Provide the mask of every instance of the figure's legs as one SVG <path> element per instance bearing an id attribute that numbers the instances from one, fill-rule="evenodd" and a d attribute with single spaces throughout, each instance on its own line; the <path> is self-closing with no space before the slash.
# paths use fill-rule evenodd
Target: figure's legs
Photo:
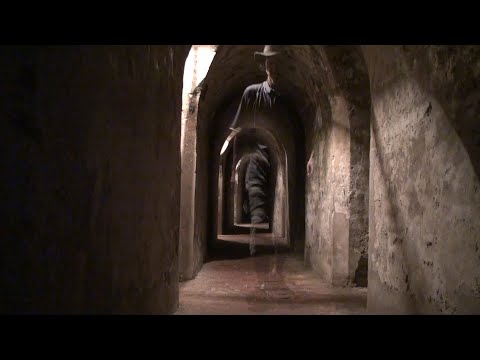
<path id="1" fill-rule="evenodd" d="M 257 207 L 251 211 L 251 224 L 254 225 L 263 223 L 265 221 L 266 217 L 265 211 L 263 207 Z M 251 226 L 250 231 L 250 253 L 252 256 L 255 252 L 255 240 L 256 228 Z"/>

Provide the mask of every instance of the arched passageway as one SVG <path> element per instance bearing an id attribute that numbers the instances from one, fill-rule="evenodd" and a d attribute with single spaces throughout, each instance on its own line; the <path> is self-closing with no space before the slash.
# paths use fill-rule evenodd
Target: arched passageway
<path id="1" fill-rule="evenodd" d="M 266 126 L 281 139 L 286 148 L 294 149 L 288 161 L 288 193 L 290 197 L 288 221 L 295 243 L 295 252 L 305 253 L 305 261 L 324 278 L 332 283 L 342 285 L 350 283 L 365 286 L 366 282 L 368 238 L 368 170 L 370 106 L 368 77 L 359 47 L 291 46 L 287 54 L 290 64 L 286 75 L 289 91 L 286 95 L 292 116 L 285 122 L 267 122 Z M 227 135 L 228 127 L 239 103 L 240 94 L 247 85 L 264 80 L 265 75 L 252 60 L 252 53 L 263 48 L 256 46 L 220 46 L 208 74 L 199 90 L 204 95 L 198 106 L 198 121 L 204 122 L 204 134 L 199 136 L 210 151 L 205 153 L 203 162 L 198 162 L 197 171 L 209 179 L 209 214 L 217 214 L 218 172 L 217 157 Z M 209 225 L 205 242 L 212 242 L 218 229 L 215 216 L 210 216 L 205 223 Z M 306 161 L 314 153 L 314 171 L 311 178 L 305 178 Z M 337 157 L 333 163 L 330 157 Z"/>
<path id="2" fill-rule="evenodd" d="M 327 283 L 335 285 L 366 286 L 368 254 L 368 170 L 370 103 L 368 78 L 359 47 L 336 48 L 305 46 L 291 46 L 287 54 L 291 65 L 286 74 L 289 91 L 286 96 L 291 115 L 286 119 L 266 120 L 257 127 L 268 129 L 285 149 L 287 187 L 285 201 L 289 213 L 285 222 L 291 253 L 299 254 L 308 267 Z M 226 244 L 219 244 L 217 240 L 240 241 L 233 234 L 248 234 L 248 229 L 235 228 L 235 182 L 231 182 L 236 166 L 230 159 L 233 139 L 227 137 L 229 133 L 228 127 L 234 117 L 242 92 L 247 85 L 265 80 L 265 76 L 253 61 L 253 52 L 262 48 L 253 46 L 220 46 L 200 90 L 204 95 L 198 106 L 198 121 L 206 121 L 203 141 L 208 144 L 209 162 L 198 163 L 197 170 L 209 178 L 208 195 L 209 213 L 206 243 L 211 255 L 219 247 L 225 250 Z M 313 151 L 315 155 L 313 177 L 306 177 L 306 163 Z M 336 63 L 335 68 L 329 64 L 329 55 Z M 349 79 L 343 73 L 346 69 L 350 71 Z M 244 236 L 244 242 L 248 242 L 248 236 Z M 356 84 L 350 83 L 353 77 Z M 243 151 L 240 144 L 238 151 Z M 337 159 L 332 163 L 332 157 Z"/>
<path id="3" fill-rule="evenodd" d="M 305 205 L 294 209 L 295 217 L 291 224 L 304 263 L 327 284 L 344 287 L 368 287 L 368 307 L 370 311 L 407 313 L 426 312 L 458 312 L 478 309 L 474 295 L 477 291 L 478 261 L 466 248 L 476 249 L 475 232 L 478 222 L 470 216 L 478 206 L 478 173 L 475 169 L 478 158 L 473 115 L 479 113 L 474 100 L 478 94 L 471 85 L 479 79 L 472 60 L 478 55 L 478 47 L 392 46 L 343 46 L 291 45 L 287 55 L 291 64 L 286 76 L 290 86 L 289 101 L 297 117 L 290 138 L 296 139 L 302 134 L 302 159 L 298 158 L 298 171 L 305 178 L 295 187 L 296 195 L 304 196 Z M 225 137 L 228 120 L 221 122 L 223 114 L 230 112 L 226 118 L 231 120 L 242 90 L 249 84 L 264 81 L 264 74 L 253 65 L 252 52 L 261 50 L 262 46 L 220 46 L 202 88 L 205 97 L 199 104 L 199 119 L 205 123 L 206 154 L 217 154 Z M 466 178 L 469 199 L 453 195 L 457 177 L 440 184 L 439 179 L 452 171 L 452 152 L 459 155 L 455 174 L 469 174 Z M 209 178 L 209 208 L 216 205 L 214 181 L 219 166 L 203 163 L 201 171 Z M 448 243 L 463 254 L 455 257 L 457 266 L 466 272 L 452 271 L 442 257 Z M 438 232 L 430 229 L 446 226 L 435 223 L 440 213 L 450 219 L 449 237 L 440 245 Z M 458 279 L 467 273 L 462 290 L 446 285 L 446 277 L 438 271 L 454 275 Z M 211 243 L 215 237 L 215 217 L 209 217 L 205 243 Z M 442 201 L 454 197 L 457 205 L 453 208 L 441 208 Z M 417 177 L 415 170 L 420 160 L 426 176 Z M 311 159 L 312 176 L 305 176 L 306 162 Z M 447 99 L 444 89 L 454 89 L 455 99 Z M 416 252 L 421 242 L 428 238 L 425 250 Z M 413 94 L 426 103 L 424 110 Z M 214 209 L 210 208 L 207 214 L 215 214 Z M 432 116 L 432 108 L 440 111 Z M 429 296 L 422 294 L 426 288 Z M 466 234 L 462 240 L 458 234 Z"/>
<path id="4" fill-rule="evenodd" d="M 267 197 L 272 200 L 268 208 L 269 222 L 264 224 L 264 229 L 260 228 L 258 232 L 263 233 L 265 237 L 275 237 L 277 243 L 286 246 L 290 245 L 288 200 L 289 196 L 287 191 L 288 185 L 288 164 L 286 151 L 273 134 L 263 128 L 242 128 L 233 138 L 227 138 L 225 144 L 226 148 L 219 158 L 218 187 L 218 203 L 216 210 L 218 214 L 217 221 L 217 240 L 222 240 L 246 242 L 249 236 L 234 236 L 242 234 L 249 234 L 250 218 L 244 208 L 247 200 L 245 186 L 245 176 L 250 154 L 254 152 L 253 144 L 257 139 L 262 141 L 270 150 L 271 166 L 268 192 Z M 241 159 L 234 163 L 233 158 Z"/>
<path id="5" fill-rule="evenodd" d="M 253 63 L 252 54 L 264 46 L 248 45 L 218 45 L 206 77 L 195 84 L 186 105 L 192 121 L 183 123 L 195 133 L 182 132 L 182 86 L 187 56 L 192 47 L 181 45 L 108 46 L 4 46 L 0 52 L 2 133 L 0 142 L 2 158 L 0 250 L 0 306 L 4 313 L 140 313 L 170 314 L 197 298 L 208 288 L 212 295 L 253 306 L 257 312 L 294 312 L 295 306 L 275 308 L 282 300 L 305 305 L 301 311 L 316 313 L 360 312 L 366 309 L 371 313 L 420 314 L 480 314 L 480 192 L 479 89 L 479 46 L 413 45 L 376 46 L 290 45 L 286 54 L 289 65 L 284 74 L 290 90 L 287 97 L 292 115 L 284 128 L 272 122 L 263 124 L 285 148 L 290 252 L 281 253 L 284 277 L 273 288 L 256 289 L 257 279 L 272 264 L 267 249 L 251 258 L 243 246 L 227 254 L 216 239 L 218 159 L 228 126 L 245 86 L 265 80 L 265 74 Z M 192 172 L 181 173 L 184 150 L 191 153 L 183 163 L 191 165 Z M 226 260 L 211 261 L 218 253 Z M 191 218 L 181 218 L 184 207 Z M 179 242 L 183 230 L 188 241 Z M 193 188 L 181 187 L 185 180 Z"/>

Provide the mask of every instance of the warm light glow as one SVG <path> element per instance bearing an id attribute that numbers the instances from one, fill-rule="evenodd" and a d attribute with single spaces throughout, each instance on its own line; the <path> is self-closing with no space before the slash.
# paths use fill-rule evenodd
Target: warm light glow
<path id="1" fill-rule="evenodd" d="M 185 124 L 187 117 L 191 96 L 191 94 L 199 84 L 203 81 L 207 74 L 214 57 L 217 45 L 193 45 L 186 60 L 184 70 L 183 84 L 182 105 L 181 132 L 181 154 L 183 155 L 185 131 Z"/>

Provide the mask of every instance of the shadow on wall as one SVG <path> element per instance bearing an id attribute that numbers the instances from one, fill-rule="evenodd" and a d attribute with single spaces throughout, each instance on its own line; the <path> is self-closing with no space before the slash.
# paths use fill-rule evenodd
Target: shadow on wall
<path id="1" fill-rule="evenodd" d="M 428 84 L 429 88 L 424 87 L 425 91 L 431 93 L 446 114 L 469 156 L 472 165 L 478 180 L 480 176 L 480 123 L 478 119 L 480 112 L 480 64 L 478 60 L 480 56 L 480 46 L 429 46 L 427 50 L 419 54 L 415 52 L 417 65 L 414 69 L 414 74 L 418 84 Z M 426 114 L 432 111 L 431 103 L 430 107 L 426 109 Z M 408 53 L 410 47 L 404 47 Z M 422 71 L 422 67 L 428 69 L 428 71 Z M 441 85 L 446 82 L 447 86 Z M 431 75 L 431 79 L 426 77 Z"/>
<path id="2" fill-rule="evenodd" d="M 381 206 L 386 208 L 386 212 L 391 216 L 385 221 L 390 221 L 389 226 L 389 232 L 384 233 L 384 237 L 380 241 L 385 244 L 390 250 L 392 246 L 401 253 L 395 256 L 400 260 L 404 260 L 401 264 L 402 274 L 405 284 L 404 284 L 406 293 L 411 296 L 409 278 L 411 279 L 411 271 L 410 262 L 405 247 L 404 238 L 399 236 L 405 228 L 405 222 L 401 216 L 400 205 L 398 202 L 398 196 L 394 187 L 390 186 L 390 179 L 392 179 L 392 172 L 384 158 L 382 149 L 379 145 L 378 125 L 374 113 L 372 111 L 371 133 L 375 151 L 371 153 L 372 161 L 379 160 L 374 163 L 379 165 L 380 176 L 382 180 L 383 184 L 375 184 L 372 180 L 371 184 L 374 184 L 375 190 L 372 189 L 371 196 L 373 196 L 374 207 L 377 207 L 378 202 L 382 201 Z M 407 306 L 409 313 L 417 314 L 417 309 L 415 301 L 411 300 Z M 387 193 L 384 199 L 377 199 L 376 192 L 381 189 L 385 189 Z M 395 262 L 388 254 L 388 259 L 383 259 L 384 263 L 388 261 Z M 369 214 L 373 217 L 377 214 L 373 211 Z M 399 291 L 398 287 L 391 290 Z M 374 257 L 376 255 L 370 254 L 370 258 Z M 371 231 L 375 232 L 375 229 L 369 229 Z M 386 283 L 385 286 L 393 286 Z"/>
<path id="3" fill-rule="evenodd" d="M 480 277 L 479 256 L 468 249 L 478 249 L 478 220 L 475 214 L 478 210 L 479 160 L 479 125 L 474 116 L 480 112 L 478 101 L 471 100 L 480 98 L 479 91 L 468 85 L 477 82 L 471 65 L 457 58 L 464 52 L 471 54 L 467 47 L 452 50 L 447 47 L 403 47 L 401 57 L 394 51 L 396 64 L 404 73 L 374 92 L 374 111 L 372 115 L 372 169 L 374 180 L 370 210 L 372 219 L 370 230 L 375 247 L 370 251 L 371 263 L 375 271 L 369 274 L 369 282 L 374 281 L 374 288 L 369 288 L 369 309 L 373 304 L 373 310 L 406 313 L 461 313 L 467 311 L 478 311 Z M 373 87 L 377 86 L 376 81 L 384 81 L 377 73 L 373 79 Z M 445 64 L 438 59 L 443 56 L 450 60 Z"/>

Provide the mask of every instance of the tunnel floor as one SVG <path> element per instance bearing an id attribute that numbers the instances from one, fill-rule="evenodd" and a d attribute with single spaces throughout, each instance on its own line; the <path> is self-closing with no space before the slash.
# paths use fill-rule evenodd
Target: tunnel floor
<path id="1" fill-rule="evenodd" d="M 305 268 L 302 256 L 284 252 L 276 255 L 269 251 L 260 251 L 254 256 L 248 256 L 248 249 L 242 254 L 231 254 L 225 253 L 215 256 L 205 263 L 195 279 L 180 283 L 180 298 L 179 307 L 176 314 L 181 315 L 286 315 L 307 315 L 366 314 L 367 288 L 338 288 L 332 287 L 322 280 L 312 271 Z M 276 262 L 276 272 L 272 270 Z"/>

